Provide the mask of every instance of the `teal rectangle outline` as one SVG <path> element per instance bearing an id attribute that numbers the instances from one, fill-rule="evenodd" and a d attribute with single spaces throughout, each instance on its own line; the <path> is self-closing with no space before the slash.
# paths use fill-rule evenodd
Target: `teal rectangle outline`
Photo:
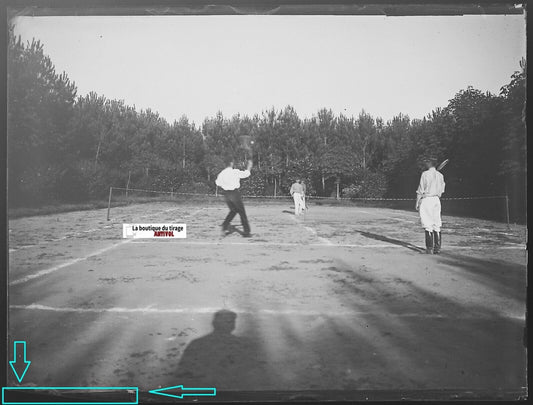
<path id="1" fill-rule="evenodd" d="M 135 390 L 135 402 L 62 402 L 59 404 L 69 405 L 137 405 L 139 402 L 139 391 L 138 387 L 2 387 L 2 404 L 7 405 L 17 405 L 21 404 L 30 405 L 45 405 L 58 404 L 57 402 L 5 402 L 4 397 L 5 390 Z"/>

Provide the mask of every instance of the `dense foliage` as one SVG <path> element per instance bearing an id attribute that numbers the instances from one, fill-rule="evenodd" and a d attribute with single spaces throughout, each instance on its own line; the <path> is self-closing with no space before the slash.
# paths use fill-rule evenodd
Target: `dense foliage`
<path id="1" fill-rule="evenodd" d="M 273 108 L 251 117 L 238 115 L 226 118 L 222 113 L 205 119 L 201 126 L 190 123 L 185 116 L 170 124 L 155 112 L 148 110 L 142 111 L 94 93 L 83 96 L 76 95 L 76 86 L 64 73 L 58 74 L 39 41 L 24 44 L 21 39 L 10 36 L 8 61 L 8 137 L 9 197 L 11 205 L 24 205 L 55 201 L 78 201 L 105 196 L 110 186 L 194 192 L 214 192 L 214 177 L 223 167 L 223 155 L 232 154 L 243 165 L 248 152 L 239 143 L 240 135 L 251 135 L 253 139 L 254 176 L 242 183 L 245 194 L 268 195 L 287 194 L 291 184 L 297 177 L 306 182 L 309 194 L 323 196 L 336 195 L 337 183 L 344 197 L 413 197 L 420 174 L 419 156 L 429 151 L 440 159 L 450 158 L 451 162 L 446 168 L 447 196 L 509 195 L 514 215 L 525 212 L 526 136 L 524 117 L 525 93 L 525 61 L 498 95 L 482 92 L 471 87 L 458 91 L 445 108 L 437 108 L 421 120 L 401 114 L 386 122 L 363 111 L 356 117 L 337 115 L 325 107 L 309 118 L 301 118 L 290 105 L 279 111 Z"/>

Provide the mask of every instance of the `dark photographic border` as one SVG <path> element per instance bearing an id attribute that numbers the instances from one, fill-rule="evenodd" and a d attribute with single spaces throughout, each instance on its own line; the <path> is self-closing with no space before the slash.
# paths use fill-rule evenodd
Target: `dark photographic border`
<path id="1" fill-rule="evenodd" d="M 0 163 L 2 167 L 0 179 L 0 188 L 6 191 L 0 200 L 0 228 L 3 232 L 0 238 L 0 255 L 3 259 L 3 264 L 0 274 L 0 283 L 2 290 L 0 307 L 5 321 L 1 323 L 0 331 L 4 345 L 0 353 L 0 381 L 3 387 L 7 385 L 8 365 L 8 311 L 9 307 L 8 286 L 8 252 L 7 159 L 7 30 L 9 19 L 15 16 L 28 15 L 40 16 L 63 15 L 206 15 L 243 15 L 254 14 L 277 15 L 377 15 L 400 16 L 427 15 L 446 15 L 523 14 L 523 10 L 515 8 L 515 4 L 523 4 L 527 12 L 527 1 L 517 2 L 479 1 L 475 2 L 457 1 L 392 1 L 374 0 L 370 2 L 358 0 L 323 1 L 311 0 L 287 0 L 283 1 L 267 0 L 213 0 L 209 1 L 203 0 L 71 0 L 5 0 L 0 9 L 1 75 L 0 84 L 1 102 L 0 123 L 2 130 L 0 137 Z M 405 392 L 405 400 L 423 400 L 429 392 Z M 324 400 L 319 398 L 295 396 L 294 401 L 314 402 Z M 444 390 L 430 393 L 443 401 L 449 400 L 447 393 Z M 286 397 L 273 394 L 263 399 L 266 401 L 281 401 Z M 235 402 L 247 401 L 247 395 L 236 395 Z M 394 400 L 384 393 L 378 400 Z M 361 396 L 358 401 L 373 400 Z M 162 399 L 158 398 L 149 401 L 154 404 Z M 205 401 L 215 404 L 216 400 Z M 528 287 L 531 281 L 528 273 Z M 139 402 L 148 399 L 140 397 Z"/>

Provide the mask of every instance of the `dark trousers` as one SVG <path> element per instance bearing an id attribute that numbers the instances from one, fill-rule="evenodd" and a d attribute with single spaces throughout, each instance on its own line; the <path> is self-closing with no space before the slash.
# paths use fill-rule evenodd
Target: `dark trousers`
<path id="1" fill-rule="evenodd" d="M 246 214 L 245 210 L 239 190 L 233 190 L 231 191 L 225 191 L 225 200 L 230 210 L 222 226 L 224 230 L 228 229 L 230 223 L 236 215 L 237 213 L 240 215 L 241 221 L 245 235 L 250 233 L 250 228 Z"/>

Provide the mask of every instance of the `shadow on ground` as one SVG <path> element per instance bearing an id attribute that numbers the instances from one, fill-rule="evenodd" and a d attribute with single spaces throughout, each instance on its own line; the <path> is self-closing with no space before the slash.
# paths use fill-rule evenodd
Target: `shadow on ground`
<path id="1" fill-rule="evenodd" d="M 391 238 L 385 236 L 364 231 L 354 230 L 356 232 L 367 238 L 381 241 L 401 246 L 406 248 L 418 252 L 423 253 L 426 251 L 421 248 L 410 243 L 395 239 Z"/>
<path id="2" fill-rule="evenodd" d="M 185 385 L 196 386 L 215 387 L 222 390 L 227 389 L 235 389 L 248 390 L 256 388 L 261 380 L 266 380 L 268 376 L 264 368 L 266 363 L 257 344 L 253 339 L 234 335 L 233 332 L 236 326 L 237 313 L 227 310 L 220 310 L 214 314 L 212 323 L 213 331 L 206 335 L 190 342 L 184 351 L 178 366 L 176 377 Z"/>
<path id="3" fill-rule="evenodd" d="M 267 315 L 253 316 L 246 320 L 259 335 L 269 363 L 262 369 L 272 385 L 278 389 L 311 390 L 383 390 L 387 391 L 416 390 L 456 390 L 463 393 L 472 390 L 489 393 L 521 392 L 526 385 L 526 352 L 524 344 L 524 319 L 507 316 L 495 306 L 478 304 L 466 297 L 459 299 L 401 277 L 376 278 L 368 267 L 366 271 L 337 259 L 336 266 L 328 270 L 327 276 L 331 283 L 329 293 L 338 297 L 345 314 L 323 314 L 311 315 L 295 312 L 289 314 L 279 311 Z M 525 304 L 525 284 L 520 284 L 525 272 L 525 267 L 507 266 L 487 260 L 452 257 L 431 256 L 427 259 L 445 262 L 474 282 L 495 289 L 495 294 Z M 261 380 L 255 387 L 265 387 Z M 254 304 L 250 302 L 247 307 L 253 308 Z"/>
<path id="4" fill-rule="evenodd" d="M 527 278 L 526 265 L 517 264 L 495 259 L 488 260 L 450 252 L 444 250 L 438 258 L 438 262 L 449 266 L 456 269 L 456 272 L 474 282 L 479 283 L 494 290 L 496 292 L 525 302 L 526 296 L 526 288 Z"/>
<path id="5" fill-rule="evenodd" d="M 228 236 L 234 233 L 236 233 L 242 236 L 245 234 L 242 230 L 233 225 L 230 225 L 228 228 L 228 233 L 224 236 Z"/>

